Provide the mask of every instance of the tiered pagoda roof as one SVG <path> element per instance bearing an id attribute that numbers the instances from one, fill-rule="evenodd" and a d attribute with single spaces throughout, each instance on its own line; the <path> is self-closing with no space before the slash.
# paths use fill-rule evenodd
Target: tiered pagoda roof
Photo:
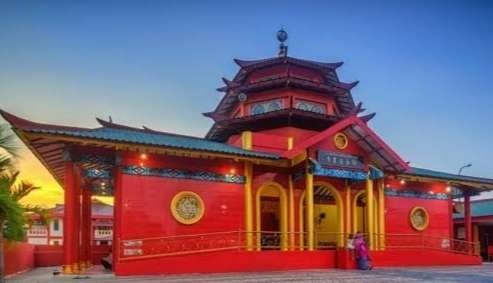
<path id="1" fill-rule="evenodd" d="M 232 80 L 222 79 L 225 85 L 216 90 L 226 93 L 214 111 L 203 114 L 213 119 L 215 123 L 206 136 L 209 139 L 223 141 L 230 135 L 243 130 L 248 125 L 244 121 L 259 120 L 259 125 L 272 124 L 272 121 L 264 121 L 269 117 L 277 116 L 273 113 L 248 118 L 244 117 L 231 118 L 231 113 L 239 103 L 238 94 L 242 93 L 254 95 L 260 91 L 290 87 L 313 91 L 333 97 L 340 111 L 339 115 L 314 115 L 305 111 L 298 111 L 294 109 L 284 109 L 278 112 L 278 119 L 289 119 L 284 121 L 294 126 L 310 124 L 316 130 L 322 130 L 348 113 L 356 107 L 350 91 L 357 85 L 358 81 L 347 83 L 339 81 L 336 70 L 344 63 L 340 62 L 330 63 L 313 61 L 285 56 L 256 60 L 246 60 L 234 59 L 234 62 L 241 68 Z M 252 81 L 247 79 L 250 74 L 274 66 L 285 68 L 285 72 Z M 317 80 L 289 71 L 292 66 L 301 67 L 315 71 L 321 75 L 322 81 Z M 274 121 L 272 126 L 276 126 L 276 121 Z"/>

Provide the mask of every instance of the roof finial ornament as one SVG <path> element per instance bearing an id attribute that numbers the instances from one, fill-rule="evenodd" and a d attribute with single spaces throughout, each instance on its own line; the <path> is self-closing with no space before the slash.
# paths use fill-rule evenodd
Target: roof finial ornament
<path id="1" fill-rule="evenodd" d="M 288 52 L 288 47 L 289 46 L 285 45 L 285 41 L 288 39 L 288 35 L 284 28 L 282 27 L 277 33 L 277 38 L 280 43 L 279 47 L 279 51 L 278 56 L 281 57 L 286 57 Z"/>

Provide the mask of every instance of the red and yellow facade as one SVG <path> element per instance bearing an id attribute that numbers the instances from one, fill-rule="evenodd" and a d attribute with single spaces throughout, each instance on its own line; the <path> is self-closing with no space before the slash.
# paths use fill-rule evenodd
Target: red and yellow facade
<path id="1" fill-rule="evenodd" d="M 217 90 L 226 93 L 215 110 L 205 114 L 215 121 L 205 138 L 190 137 L 143 128 L 135 128 L 99 119 L 100 127 L 92 129 L 34 123 L 2 111 L 2 116 L 11 124 L 18 135 L 63 186 L 65 191 L 64 246 L 65 273 L 74 273 L 87 266 L 90 248 L 87 244 L 87 204 L 91 194 L 114 195 L 113 262 L 116 275 L 200 272 L 253 271 L 304 268 L 350 268 L 353 263 L 346 244 L 350 235 L 359 232 L 365 233 L 376 265 L 395 265 L 478 264 L 472 237 L 459 241 L 453 238 L 452 199 L 460 193 L 468 200 L 470 195 L 482 190 L 493 189 L 493 180 L 461 176 L 411 167 L 367 125 L 375 114 L 364 115 L 360 104 L 356 106 L 350 91 L 358 83 L 342 83 L 335 72 L 343 63 L 324 63 L 282 56 L 263 60 L 249 61 L 235 60 L 240 69 L 232 81 L 223 78 L 225 86 Z"/>

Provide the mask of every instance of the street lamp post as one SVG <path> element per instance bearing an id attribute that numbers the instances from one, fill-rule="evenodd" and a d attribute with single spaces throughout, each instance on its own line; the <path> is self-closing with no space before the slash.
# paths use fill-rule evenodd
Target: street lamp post
<path id="1" fill-rule="evenodd" d="M 458 172 L 458 175 L 461 175 L 463 169 L 473 166 L 472 165 L 470 162 L 469 164 L 467 164 L 461 167 L 460 168 Z"/>

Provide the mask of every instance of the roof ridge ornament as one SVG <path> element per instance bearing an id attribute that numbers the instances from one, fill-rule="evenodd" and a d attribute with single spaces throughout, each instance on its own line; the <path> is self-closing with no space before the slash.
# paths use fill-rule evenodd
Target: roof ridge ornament
<path id="1" fill-rule="evenodd" d="M 287 57 L 288 50 L 288 46 L 284 42 L 288 39 L 288 35 L 284 28 L 282 28 L 277 32 L 276 36 L 279 42 L 280 42 L 278 56 L 281 57 Z"/>

